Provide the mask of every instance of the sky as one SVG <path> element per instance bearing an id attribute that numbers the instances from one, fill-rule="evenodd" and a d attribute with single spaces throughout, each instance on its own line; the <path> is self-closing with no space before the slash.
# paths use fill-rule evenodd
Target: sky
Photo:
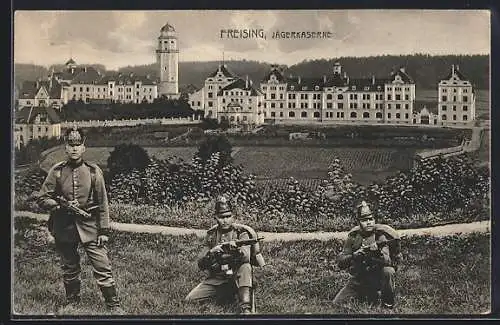
<path id="1" fill-rule="evenodd" d="M 78 64 L 104 64 L 108 70 L 125 66 L 155 63 L 156 59 L 155 51 L 160 30 L 167 22 L 174 26 L 179 41 L 179 61 L 213 61 L 242 59 L 290 65 L 306 60 L 335 58 L 348 56 L 399 55 L 422 53 L 434 55 L 459 54 L 490 54 L 490 12 L 485 10 L 248 10 L 220 10 L 172 11 L 16 11 L 14 18 L 14 62 L 36 64 L 46 66 L 65 63 L 71 55 Z M 277 39 L 272 36 L 275 31 L 286 32 L 330 32 L 330 37 L 310 39 Z M 221 30 L 247 30 L 262 29 L 266 38 L 229 38 L 226 32 L 221 38 Z"/>

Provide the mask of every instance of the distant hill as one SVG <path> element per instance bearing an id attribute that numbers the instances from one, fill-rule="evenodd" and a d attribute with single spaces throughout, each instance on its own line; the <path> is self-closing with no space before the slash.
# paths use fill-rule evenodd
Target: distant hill
<path id="1" fill-rule="evenodd" d="M 356 78 L 376 76 L 377 77 L 387 77 L 391 70 L 400 66 L 405 66 L 408 73 L 415 80 L 417 89 L 435 89 L 439 80 L 447 76 L 452 64 L 458 64 L 462 73 L 473 82 L 478 89 L 489 89 L 489 57 L 485 55 L 461 55 L 433 56 L 421 54 L 414 55 L 363 57 L 365 58 L 343 57 L 338 59 L 344 71 L 351 77 Z M 179 88 L 184 88 L 188 85 L 193 85 L 197 87 L 201 87 L 207 75 L 217 69 L 220 61 L 210 61 L 206 62 L 179 62 Z M 335 59 L 320 59 L 316 60 L 306 60 L 300 63 L 285 68 L 284 72 L 286 76 L 291 75 L 308 77 L 315 76 L 321 76 L 332 73 Z M 234 73 L 242 77 L 248 76 L 257 85 L 269 71 L 271 63 L 242 60 L 240 61 L 226 61 L 228 68 Z M 15 64 L 15 79 L 16 85 L 21 85 L 23 80 L 34 80 L 39 77 L 47 77 L 49 70 L 43 67 L 29 64 Z M 126 73 L 132 72 L 138 75 L 146 75 L 157 76 L 157 64 L 152 64 L 122 67 L 118 71 Z M 97 64 L 92 65 L 103 72 L 104 66 Z"/>

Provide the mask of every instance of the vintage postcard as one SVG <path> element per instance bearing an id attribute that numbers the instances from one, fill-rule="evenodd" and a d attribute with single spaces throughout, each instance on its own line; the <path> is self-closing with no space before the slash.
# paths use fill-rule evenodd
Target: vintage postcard
<path id="1" fill-rule="evenodd" d="M 156 11 L 16 11 L 14 17 L 14 66 L 13 95 L 12 317 L 129 316 L 133 315 L 175 317 L 235 315 L 350 317 L 361 315 L 479 315 L 491 312 L 490 223 L 490 11 L 480 10 L 160 10 Z"/>

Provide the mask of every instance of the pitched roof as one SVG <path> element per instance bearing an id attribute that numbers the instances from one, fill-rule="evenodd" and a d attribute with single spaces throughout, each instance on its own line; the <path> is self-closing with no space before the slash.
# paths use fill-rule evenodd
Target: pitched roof
<path id="1" fill-rule="evenodd" d="M 250 95 L 252 96 L 256 96 L 262 93 L 253 87 L 251 82 L 249 79 L 248 84 L 246 80 L 239 78 L 237 80 L 226 86 L 220 90 L 218 91 L 217 95 L 219 96 L 223 95 L 223 92 L 229 90 L 236 89 L 240 89 L 251 92 Z"/>
<path id="2" fill-rule="evenodd" d="M 403 82 L 406 83 L 414 83 L 414 82 L 411 77 L 407 74 L 403 68 L 401 68 L 391 73 L 391 81 L 394 81 L 396 77 L 396 76 L 400 76 Z"/>
<path id="3" fill-rule="evenodd" d="M 36 81 L 24 81 L 21 88 L 19 96 L 19 99 L 30 99 L 35 98 L 38 89 Z"/>
<path id="4" fill-rule="evenodd" d="M 76 62 L 71 58 L 64 64 L 67 65 L 72 64 L 76 64 Z"/>
<path id="5" fill-rule="evenodd" d="M 132 74 L 114 73 L 116 74 L 102 76 L 96 83 L 99 84 L 104 85 L 111 81 L 115 81 L 119 85 L 133 85 L 136 81 L 140 81 L 144 85 L 153 85 L 158 84 L 156 80 L 151 78 L 148 76 L 139 76 Z"/>
<path id="6" fill-rule="evenodd" d="M 295 77 L 291 77 L 289 78 L 288 79 L 287 90 L 302 91 L 308 91 L 315 90 L 316 87 L 320 87 L 318 88 L 321 89 L 324 87 L 324 82 L 323 78 L 315 78 Z"/>
<path id="7" fill-rule="evenodd" d="M 80 70 L 74 77 L 72 80 L 72 84 L 91 84 L 95 83 L 101 79 L 101 74 L 93 67 L 84 67 L 80 69 Z"/>
<path id="8" fill-rule="evenodd" d="M 453 65 L 451 69 L 446 77 L 439 80 L 449 80 L 453 78 L 455 75 L 459 80 L 463 81 L 467 81 L 468 79 L 459 71 L 458 66 Z"/>
<path id="9" fill-rule="evenodd" d="M 42 114 L 46 114 L 48 118 L 49 123 L 53 124 L 60 123 L 60 119 L 58 115 L 54 109 L 50 107 L 46 107 L 40 106 L 36 107 L 30 106 L 25 106 L 20 110 L 16 112 L 15 123 L 22 124 L 33 124 L 35 119 L 37 115 Z"/>
<path id="10" fill-rule="evenodd" d="M 349 82 L 348 87 L 349 85 L 348 91 L 383 91 L 384 89 L 384 84 L 389 80 L 385 78 L 377 78 L 373 77 L 371 78 L 365 78 L 349 79 Z M 355 86 L 355 89 L 353 89 L 353 86 Z"/>
<path id="11" fill-rule="evenodd" d="M 223 74 L 224 77 L 229 78 L 233 78 L 237 76 L 229 70 L 225 64 L 221 64 L 223 65 L 219 65 L 218 69 L 211 73 L 207 78 L 216 77 L 219 71 Z"/>
<path id="12" fill-rule="evenodd" d="M 278 69 L 279 68 L 273 67 L 270 71 L 262 80 L 262 82 L 267 82 L 272 78 L 270 77 L 274 75 L 276 79 L 279 83 L 284 83 L 286 82 L 286 78 L 282 75 L 284 74 Z"/>

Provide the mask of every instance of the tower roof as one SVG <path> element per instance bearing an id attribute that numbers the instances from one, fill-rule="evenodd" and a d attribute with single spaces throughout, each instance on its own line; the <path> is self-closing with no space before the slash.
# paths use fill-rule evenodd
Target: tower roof
<path id="1" fill-rule="evenodd" d="M 65 65 L 69 65 L 72 64 L 73 65 L 77 63 L 71 58 L 65 63 Z"/>
<path id="2" fill-rule="evenodd" d="M 175 32 L 175 28 L 169 23 L 168 22 L 161 28 L 161 32 Z"/>

